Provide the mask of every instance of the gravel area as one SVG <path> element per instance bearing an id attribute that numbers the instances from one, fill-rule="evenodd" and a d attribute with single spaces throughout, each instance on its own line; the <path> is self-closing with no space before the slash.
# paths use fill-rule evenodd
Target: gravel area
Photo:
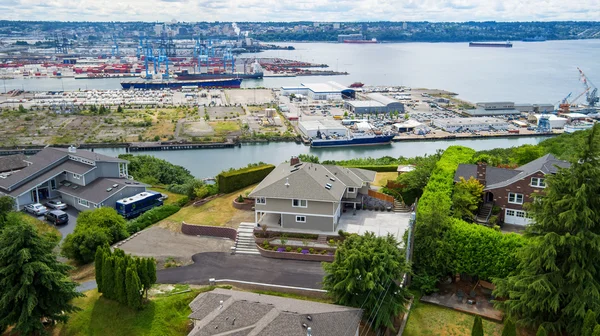
<path id="1" fill-rule="evenodd" d="M 175 232 L 159 227 L 151 227 L 141 232 L 135 237 L 124 243 L 119 248 L 130 254 L 142 257 L 154 257 L 158 262 L 160 268 L 167 259 L 174 261 L 182 265 L 192 264 L 192 255 L 199 253 L 206 252 L 230 252 L 230 248 L 234 245 L 234 242 L 228 239 L 212 237 L 204 237 L 190 236 Z"/>

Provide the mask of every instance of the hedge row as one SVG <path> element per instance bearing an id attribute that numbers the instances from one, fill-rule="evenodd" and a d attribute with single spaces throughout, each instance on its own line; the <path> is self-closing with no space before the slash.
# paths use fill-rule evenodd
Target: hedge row
<path id="1" fill-rule="evenodd" d="M 239 190 L 246 187 L 259 182 L 263 180 L 275 167 L 274 165 L 263 165 L 261 166 L 244 168 L 220 173 L 217 177 L 218 185 L 220 193 L 228 193 Z"/>
<path id="2" fill-rule="evenodd" d="M 392 165 L 353 165 L 345 166 L 343 167 L 353 168 L 357 168 L 374 171 L 379 172 L 397 172 L 398 165 L 394 164 Z"/>
<path id="3" fill-rule="evenodd" d="M 164 206 L 157 207 L 147 211 L 138 217 L 132 220 L 127 223 L 127 231 L 131 234 L 142 230 L 147 227 L 160 221 L 166 218 L 179 211 L 180 207 L 176 205 L 162 205 Z"/>

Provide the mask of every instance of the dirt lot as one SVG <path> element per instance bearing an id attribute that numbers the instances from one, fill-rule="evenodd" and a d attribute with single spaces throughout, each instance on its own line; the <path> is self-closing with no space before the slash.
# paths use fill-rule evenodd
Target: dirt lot
<path id="1" fill-rule="evenodd" d="M 206 107 L 206 112 L 211 120 L 218 119 L 224 119 L 226 116 L 228 119 L 237 117 L 240 115 L 245 115 L 244 110 L 240 107 L 233 107 L 235 106 L 227 107 L 220 107 Z"/>
<path id="2" fill-rule="evenodd" d="M 155 226 L 142 231 L 139 235 L 130 240 L 119 247 L 127 253 L 143 257 L 153 257 L 157 260 L 160 268 L 167 260 L 176 262 L 179 264 L 184 265 L 192 263 L 191 256 L 197 253 L 206 252 L 229 252 L 234 242 L 228 239 L 221 238 L 188 236 L 178 232 L 174 232 L 160 227 Z"/>
<path id="3" fill-rule="evenodd" d="M 183 135 L 192 136 L 209 136 L 214 135 L 214 131 L 210 125 L 204 120 L 201 120 L 193 122 L 185 122 L 183 129 Z"/>
<path id="4" fill-rule="evenodd" d="M 238 90 L 225 90 L 225 95 L 227 96 L 229 104 L 263 104 L 272 102 L 275 98 L 272 90 L 264 89 L 248 90 L 240 89 Z"/>

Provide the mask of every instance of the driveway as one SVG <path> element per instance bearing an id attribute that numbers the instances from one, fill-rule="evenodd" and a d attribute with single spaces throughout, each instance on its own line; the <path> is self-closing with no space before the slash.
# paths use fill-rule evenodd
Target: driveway
<path id="1" fill-rule="evenodd" d="M 352 233 L 363 234 L 368 231 L 374 232 L 378 236 L 384 236 L 389 233 L 396 237 L 397 240 L 402 241 L 403 234 L 409 228 L 410 213 L 388 212 L 361 210 L 356 211 L 356 215 L 353 216 L 352 209 L 348 209 L 340 218 L 337 228 Z"/>
<path id="2" fill-rule="evenodd" d="M 249 255 L 232 255 L 228 253 L 209 252 L 197 254 L 192 257 L 194 264 L 181 267 L 165 269 L 157 271 L 157 283 L 179 283 L 207 285 L 210 278 L 221 279 L 228 279 L 280 285 L 320 289 L 324 274 L 321 263 L 308 261 L 300 261 L 273 259 Z"/>
<path id="3" fill-rule="evenodd" d="M 69 215 L 69 222 L 65 225 L 61 225 L 55 226 L 61 234 L 61 244 L 66 237 L 66 236 L 74 231 L 79 211 L 70 207 L 66 209 L 68 210 L 63 210 Z M 27 213 L 27 214 L 36 218 L 44 222 L 48 225 L 54 226 L 45 220 L 44 216 L 35 216 L 31 214 Z"/>

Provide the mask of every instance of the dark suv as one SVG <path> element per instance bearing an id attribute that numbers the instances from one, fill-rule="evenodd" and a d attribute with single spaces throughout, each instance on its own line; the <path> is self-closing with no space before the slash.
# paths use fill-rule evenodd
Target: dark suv
<path id="1" fill-rule="evenodd" d="M 46 220 L 51 223 L 55 225 L 67 224 L 69 220 L 68 214 L 63 211 L 59 210 L 54 210 L 47 212 L 45 215 Z"/>

